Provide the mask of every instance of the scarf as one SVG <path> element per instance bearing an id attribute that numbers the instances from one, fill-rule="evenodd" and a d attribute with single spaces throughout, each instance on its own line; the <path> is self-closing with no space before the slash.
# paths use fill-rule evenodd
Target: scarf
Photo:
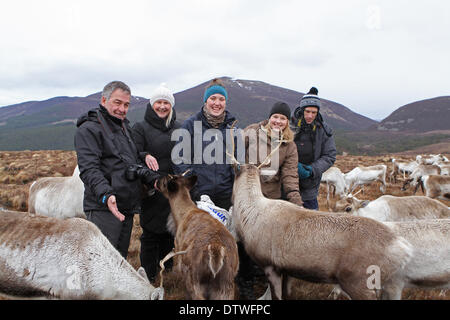
<path id="1" fill-rule="evenodd" d="M 214 128 L 219 128 L 220 125 L 224 122 L 225 118 L 225 111 L 220 115 L 219 116 L 215 116 L 211 114 L 209 114 L 206 108 L 206 106 L 204 106 L 202 110 L 203 110 L 203 113 L 208 123 Z"/>

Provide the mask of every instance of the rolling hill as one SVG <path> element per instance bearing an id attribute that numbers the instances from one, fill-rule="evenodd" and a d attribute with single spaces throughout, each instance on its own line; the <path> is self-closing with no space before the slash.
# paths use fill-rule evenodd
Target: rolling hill
<path id="1" fill-rule="evenodd" d="M 322 98 L 321 112 L 325 119 L 335 130 L 336 145 L 339 153 L 346 152 L 351 154 L 372 155 L 401 152 L 409 150 L 421 150 L 425 147 L 435 145 L 427 149 L 434 150 L 450 142 L 450 95 L 410 103 L 399 108 L 380 122 L 365 117 L 336 102 Z M 84 97 L 57 97 L 42 101 L 31 101 L 0 108 L 0 150 L 57 150 L 73 150 L 73 139 L 76 119 L 82 114 L 98 105 L 102 93 L 98 92 Z M 229 93 L 227 108 L 239 120 L 238 127 L 243 127 L 266 118 L 272 105 L 277 101 L 284 101 L 294 110 L 304 94 L 256 80 L 245 80 L 223 77 L 222 79 Z M 175 94 L 177 118 L 181 122 L 201 109 L 203 93 L 209 81 L 207 81 Z M 128 117 L 132 123 L 142 120 L 149 99 L 143 97 L 133 96 Z"/>
<path id="2" fill-rule="evenodd" d="M 399 132 L 421 132 L 419 133 L 443 130 L 450 130 L 450 96 L 443 96 L 419 101 L 408 104 L 399 108 L 386 118 L 376 125 L 371 128 L 380 131 Z"/>
<path id="3" fill-rule="evenodd" d="M 41 150 L 50 149 L 73 150 L 73 136 L 76 128 L 74 124 L 80 115 L 97 106 L 100 100 L 101 93 L 95 93 L 85 97 L 57 97 L 42 101 L 32 101 L 0 108 L 0 150 Z M 279 100 L 287 102 L 293 111 L 304 94 L 295 91 L 275 86 L 259 81 L 232 79 L 228 77 L 222 77 L 230 98 L 226 108 L 236 116 L 239 121 L 238 125 L 243 128 L 249 124 L 266 118 L 272 105 Z M 321 112 L 327 122 L 337 129 L 359 131 L 376 124 L 376 122 L 352 111 L 346 107 L 333 101 L 322 99 L 323 103 Z M 175 94 L 177 115 L 178 120 L 182 121 L 200 110 L 203 93 L 208 81 L 194 87 Z M 133 96 L 128 117 L 132 123 L 142 119 L 148 102 L 147 98 Z"/>

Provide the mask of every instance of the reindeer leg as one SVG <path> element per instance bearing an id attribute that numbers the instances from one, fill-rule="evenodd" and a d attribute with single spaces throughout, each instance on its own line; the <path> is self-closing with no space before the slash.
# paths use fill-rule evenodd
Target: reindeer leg
<path id="1" fill-rule="evenodd" d="M 413 194 L 415 195 L 420 185 L 418 181 L 417 181 Z"/>
<path id="2" fill-rule="evenodd" d="M 376 294 L 374 290 L 368 289 L 366 285 L 359 285 L 344 283 L 340 284 L 340 285 L 343 291 L 353 300 L 376 300 L 377 298 Z"/>
<path id="3" fill-rule="evenodd" d="M 399 281 L 392 280 L 387 283 L 384 284 L 382 290 L 381 295 L 381 299 L 384 300 L 401 300 L 402 293 L 404 285 Z"/>
<path id="4" fill-rule="evenodd" d="M 291 297 L 292 290 L 292 286 L 294 279 L 294 278 L 289 276 L 285 274 L 283 274 L 282 277 L 282 299 L 285 300 L 289 299 L 290 295 Z"/>
<path id="5" fill-rule="evenodd" d="M 272 292 L 274 292 L 275 298 L 279 300 L 283 299 L 282 298 L 282 275 L 277 272 L 274 268 L 273 266 L 268 266 L 264 268 L 264 271 L 270 283 Z"/>

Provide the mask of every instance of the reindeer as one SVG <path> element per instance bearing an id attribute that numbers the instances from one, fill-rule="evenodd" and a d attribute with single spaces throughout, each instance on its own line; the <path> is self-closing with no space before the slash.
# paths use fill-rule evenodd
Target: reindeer
<path id="1" fill-rule="evenodd" d="M 76 166 L 72 176 L 68 177 L 46 177 L 38 179 L 30 186 L 28 204 L 28 212 L 50 217 L 63 218 L 68 218 L 75 217 L 86 218 L 83 208 L 84 185 L 79 176 L 78 166 Z"/>
<path id="2" fill-rule="evenodd" d="M 384 222 L 395 234 L 404 238 L 412 245 L 413 253 L 411 260 L 406 264 L 405 268 L 400 270 L 383 284 L 382 299 L 393 299 L 400 300 L 403 288 L 440 289 L 450 289 L 450 219 L 425 219 L 423 220 L 392 222 Z"/>
<path id="3" fill-rule="evenodd" d="M 331 186 L 333 198 L 337 193 L 341 199 L 345 195 L 347 191 L 347 187 L 346 183 L 344 179 L 344 175 L 338 167 L 332 166 L 322 174 L 321 183 L 325 183 L 327 187 L 327 201 L 328 207 L 330 207 L 329 200 L 330 190 Z"/>
<path id="4" fill-rule="evenodd" d="M 435 164 L 439 162 L 449 162 L 449 159 L 441 154 L 435 154 L 437 155 L 430 154 L 428 155 L 423 155 L 425 156 L 419 155 L 416 156 L 416 160 L 418 164 Z"/>
<path id="5" fill-rule="evenodd" d="M 441 173 L 441 168 L 437 165 L 420 164 L 416 168 L 416 169 L 411 173 L 410 178 L 405 181 L 401 189 L 402 191 L 406 191 L 410 186 L 414 186 L 415 188 L 413 194 L 417 194 L 416 193 L 420 185 L 422 185 L 422 192 L 425 193 L 424 188 L 423 190 L 423 185 L 419 183 L 419 180 L 423 177 L 421 176 L 430 175 L 440 175 Z"/>
<path id="6" fill-rule="evenodd" d="M 441 175 L 450 175 L 450 164 L 447 162 L 440 162 L 436 164 L 441 168 Z"/>
<path id="7" fill-rule="evenodd" d="M 352 193 L 359 184 L 363 188 L 365 184 L 369 184 L 375 181 L 381 182 L 380 191 L 384 194 L 386 191 L 386 174 L 387 166 L 382 164 L 383 165 L 368 166 L 370 167 L 359 166 L 353 169 L 349 172 L 344 175 L 344 179 L 346 183 L 347 187 Z"/>
<path id="8" fill-rule="evenodd" d="M 350 196 L 337 202 L 334 211 L 345 211 L 354 215 L 372 218 L 384 223 L 398 235 L 406 239 L 413 246 L 413 253 L 411 261 L 391 279 L 384 283 L 382 298 L 389 299 L 400 299 L 403 287 L 430 289 L 450 289 L 450 209 L 439 201 L 423 196 L 396 197 L 385 195 L 373 201 L 362 201 Z M 333 294 L 336 299 L 339 290 L 334 289 Z"/>
<path id="9" fill-rule="evenodd" d="M 392 182 L 392 178 L 394 179 L 394 183 L 397 183 L 397 175 L 401 173 L 403 174 L 403 179 L 406 179 L 405 175 L 406 173 L 411 174 L 416 167 L 418 166 L 418 162 L 414 161 L 406 162 L 399 162 L 395 160 L 397 159 L 392 159 L 393 167 L 391 172 L 389 176 L 390 182 Z"/>
<path id="10" fill-rule="evenodd" d="M 151 285 L 142 268 L 137 271 L 124 259 L 95 225 L 85 219 L 73 218 L 64 220 L 50 217 L 28 215 L 20 212 L 4 211 L 0 213 L 0 292 L 11 296 L 22 297 L 41 297 L 67 299 L 163 299 L 163 288 L 156 288 Z"/>
<path id="11" fill-rule="evenodd" d="M 332 214 L 305 209 L 286 201 L 269 199 L 263 196 L 259 176 L 259 168 L 249 164 L 240 164 L 234 157 L 234 144 L 233 149 L 228 155 L 232 160 L 235 173 L 232 200 L 236 231 L 250 257 L 264 270 L 276 298 L 280 299 L 288 296 L 292 277 L 299 278 L 313 282 L 338 284 L 353 299 L 376 299 L 376 292 L 367 286 L 368 268 L 375 265 L 380 268 L 382 282 L 387 281 L 404 267 L 411 258 L 411 245 L 402 237 L 396 235 L 386 226 L 372 219 L 351 216 L 343 214 Z M 269 159 L 276 150 L 275 148 L 261 165 Z"/>
<path id="12" fill-rule="evenodd" d="M 421 220 L 393 222 L 386 221 L 382 223 L 388 227 L 397 235 L 402 237 L 408 241 L 412 248 L 412 257 L 405 267 L 401 269 L 390 278 L 383 282 L 380 299 L 401 299 L 403 288 L 409 288 L 432 289 L 450 289 L 450 219 L 425 219 Z M 330 295 L 332 295 L 336 298 L 342 292 L 339 287 L 335 287 Z"/>
<path id="13" fill-rule="evenodd" d="M 177 263 L 179 270 L 185 277 L 187 291 L 190 299 L 233 299 L 235 287 L 234 280 L 237 273 L 239 260 L 236 242 L 234 238 L 224 225 L 205 211 L 198 208 L 190 197 L 189 191 L 195 184 L 198 178 L 194 175 L 187 177 L 177 175 L 173 176 L 169 175 L 158 180 L 157 187 L 169 201 L 176 231 L 175 240 L 175 250 L 187 252 L 178 258 Z"/>
<path id="14" fill-rule="evenodd" d="M 397 197 L 390 195 L 384 195 L 373 201 L 361 200 L 357 199 L 354 195 L 348 195 L 335 203 L 332 211 L 339 212 L 346 212 L 358 216 L 370 218 L 380 221 L 405 221 L 425 219 L 437 219 L 450 218 L 450 209 L 439 201 L 423 196 L 413 196 Z"/>
<path id="15" fill-rule="evenodd" d="M 450 176 L 442 175 L 425 175 L 419 180 L 426 196 L 435 199 L 450 200 Z"/>

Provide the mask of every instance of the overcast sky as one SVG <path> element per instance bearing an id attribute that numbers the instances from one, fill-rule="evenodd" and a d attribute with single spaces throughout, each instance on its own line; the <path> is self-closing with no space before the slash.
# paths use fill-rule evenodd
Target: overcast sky
<path id="1" fill-rule="evenodd" d="M 176 93 L 218 76 L 261 81 L 305 93 L 313 85 L 319 89 L 319 96 L 345 105 L 354 111 L 374 119 L 382 119 L 400 106 L 414 101 L 450 94 L 450 1 L 400 1 L 365 0 L 343 1 L 251 1 L 235 0 L 217 1 L 197 0 L 171 1 L 117 0 L 97 1 L 15 0 L 2 3 L 0 67 L 0 106 L 34 100 L 43 100 L 56 96 L 84 96 L 100 91 L 106 83 L 112 80 L 121 80 L 130 85 L 133 95 L 148 97 L 156 86 L 164 81 Z"/>

